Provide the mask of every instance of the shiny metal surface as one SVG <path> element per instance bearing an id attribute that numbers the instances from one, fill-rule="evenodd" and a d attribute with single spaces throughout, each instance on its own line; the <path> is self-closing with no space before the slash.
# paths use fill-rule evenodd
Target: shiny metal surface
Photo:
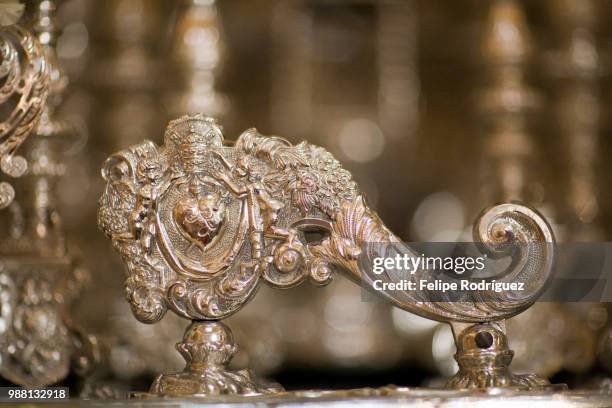
<path id="1" fill-rule="evenodd" d="M 87 270 L 68 252 L 57 206 L 55 189 L 58 179 L 64 175 L 65 168 L 61 158 L 62 147 L 70 140 L 72 127 L 58 117 L 57 112 L 68 80 L 57 62 L 54 46 L 57 32 L 55 16 L 56 2 L 45 0 L 32 2 L 31 30 L 37 41 L 19 29 L 30 48 L 26 53 L 41 53 L 37 58 L 44 56 L 44 60 L 32 63 L 42 64 L 44 75 L 37 84 L 26 83 L 26 89 L 40 87 L 39 94 L 29 102 L 31 106 L 24 113 L 29 122 L 19 123 L 17 129 L 7 127 L 17 139 L 25 137 L 29 131 L 22 133 L 22 125 L 31 130 L 32 134 L 23 146 L 24 155 L 29 165 L 28 172 L 21 177 L 17 186 L 20 195 L 1 216 L 3 231 L 0 241 L 0 278 L 2 282 L 1 308 L 2 312 L 2 326 L 0 375 L 10 382 L 24 386 L 37 387 L 54 384 L 66 378 L 71 371 L 81 375 L 89 374 L 99 358 L 97 340 L 80 330 L 71 319 L 70 307 L 88 279 Z M 48 89 L 48 99 L 44 98 Z"/>
<path id="2" fill-rule="evenodd" d="M 0 28 L 0 51 L 2 59 L 0 67 L 0 78 L 3 82 L 0 91 L 0 104 L 10 112 L 4 112 L 0 124 L 0 170 L 7 175 L 14 178 L 22 176 L 27 171 L 27 161 L 21 156 L 17 155 L 17 150 L 25 140 L 37 127 L 43 111 L 49 89 L 49 62 L 45 57 L 38 41 L 29 31 L 18 25 L 13 21 L 7 20 Z M 0 209 L 7 207 L 13 200 L 15 196 L 14 186 L 3 180 L 0 184 Z M 22 5 L 16 17 L 20 16 L 23 11 Z"/>
<path id="3" fill-rule="evenodd" d="M 217 321 L 237 312 L 248 302 L 262 281 L 276 288 L 291 288 L 307 279 L 319 285 L 330 283 L 334 269 L 344 270 L 354 281 L 361 282 L 367 278 L 356 260 L 367 243 L 399 244 L 400 240 L 389 231 L 360 194 L 350 174 L 325 149 L 303 142 L 295 146 L 278 137 L 266 137 L 251 129 L 243 132 L 234 144 L 225 143 L 221 129 L 214 119 L 198 114 L 184 116 L 169 123 L 165 133 L 165 145 L 159 148 L 149 140 L 111 156 L 106 162 L 102 173 L 107 185 L 100 202 L 98 225 L 112 241 L 128 270 L 126 285 L 127 298 L 136 317 L 143 322 L 154 323 L 162 319 L 167 309 L 194 321 L 187 330 L 184 342 L 176 346 L 188 363 L 183 373 L 160 375 L 150 390 L 159 395 L 204 395 L 270 393 L 280 389 L 256 385 L 249 374 L 232 373 L 225 368 L 234 348 L 232 337 L 226 326 L 201 321 Z M 506 255 L 496 244 L 514 242 L 545 244 L 521 252 L 517 270 L 508 272 L 503 279 L 519 279 L 529 287 L 542 288 L 551 273 L 554 255 L 552 230 L 536 211 L 517 204 L 504 204 L 483 211 L 474 228 L 475 237 L 485 245 L 491 256 Z M 539 294 L 538 290 L 523 298 L 505 299 L 504 295 L 476 292 L 461 303 L 427 301 L 426 292 L 417 290 L 396 294 L 379 292 L 387 300 L 403 309 L 432 319 L 449 322 L 488 322 L 513 316 L 531 305 Z M 496 348 L 468 346 L 472 331 L 480 332 L 489 326 L 464 324 L 456 333 L 459 348 L 460 376 L 471 376 L 471 381 L 451 380 L 450 387 L 538 386 L 546 382 L 534 377 L 511 377 L 494 368 L 489 374 L 477 374 L 478 368 L 487 365 L 488 355 L 496 352 Z M 303 228 L 315 228 L 326 234 L 319 242 L 307 242 Z M 491 328 L 501 348 L 506 347 L 505 333 Z M 512 357 L 511 352 L 500 350 L 508 356 L 498 358 L 506 370 Z M 462 353 L 474 354 L 474 362 L 465 365 Z M 222 356 L 211 357 L 211 352 L 221 348 L 228 349 Z M 209 378 L 214 371 L 220 375 L 214 386 Z M 367 251 L 367 256 L 384 255 L 375 251 Z M 211 358 L 218 362 L 214 364 L 204 362 Z"/>

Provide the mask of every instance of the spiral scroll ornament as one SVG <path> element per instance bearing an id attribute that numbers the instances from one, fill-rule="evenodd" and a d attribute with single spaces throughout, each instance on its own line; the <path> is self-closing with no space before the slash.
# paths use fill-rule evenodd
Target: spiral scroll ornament
<path id="1" fill-rule="evenodd" d="M 27 170 L 27 163 L 25 158 L 16 154 L 18 148 L 36 128 L 45 105 L 49 87 L 49 68 L 40 44 L 32 34 L 18 25 L 8 25 L 0 28 L 0 82 L 0 105 L 2 109 L 0 120 L 0 170 L 8 176 L 14 178 L 22 176 Z M 12 202 L 15 196 L 15 191 L 12 185 L 3 180 L 0 184 L 0 208 L 5 208 Z"/>

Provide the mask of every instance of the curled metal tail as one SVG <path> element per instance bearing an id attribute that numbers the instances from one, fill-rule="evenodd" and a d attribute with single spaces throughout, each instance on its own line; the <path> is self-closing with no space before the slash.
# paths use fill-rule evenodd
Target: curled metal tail
<path id="1" fill-rule="evenodd" d="M 404 277 L 414 282 L 414 290 L 374 290 L 374 282 L 378 279 L 396 283 L 400 277 L 386 270 L 382 275 L 373 273 L 371 268 L 376 258 L 386 258 L 405 253 L 411 257 L 419 257 L 415 250 L 397 238 L 383 223 L 373 210 L 368 207 L 361 195 L 353 201 L 344 203 L 333 222 L 330 236 L 320 243 L 309 247 L 311 253 L 340 268 L 353 280 L 404 310 L 439 321 L 482 322 L 506 319 L 526 309 L 540 296 L 552 274 L 555 253 L 552 229 L 537 211 L 519 204 L 503 204 L 489 208 L 480 215 L 474 226 L 474 237 L 482 252 L 493 260 L 510 257 L 510 264 L 501 273 L 497 272 L 494 277 L 497 282 L 521 283 L 522 291 L 506 291 L 479 290 L 467 292 L 459 299 L 453 297 L 455 293 L 432 296 L 432 292 L 420 289 L 418 281 L 426 276 L 429 271 L 421 270 Z"/>
<path id="2" fill-rule="evenodd" d="M 555 255 L 555 241 L 551 226 L 539 212 L 529 207 L 515 203 L 508 203 L 494 206 L 483 211 L 478 218 L 473 229 L 474 240 L 480 243 L 481 250 L 490 258 L 497 259 L 509 256 L 512 260 L 511 264 L 497 280 L 499 282 L 518 282 L 523 284 L 523 288 L 520 292 L 504 291 L 498 293 L 492 292 L 477 292 L 475 306 L 487 314 L 501 317 L 494 319 L 508 318 L 521 312 L 533 304 L 546 288 L 553 274 Z"/>

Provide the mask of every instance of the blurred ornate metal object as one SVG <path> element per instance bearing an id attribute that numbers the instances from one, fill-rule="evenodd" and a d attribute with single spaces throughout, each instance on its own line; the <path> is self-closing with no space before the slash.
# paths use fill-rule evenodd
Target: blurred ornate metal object
<path id="1" fill-rule="evenodd" d="M 282 138 L 262 136 L 254 129 L 246 130 L 234 144 L 226 144 L 219 126 L 213 119 L 198 114 L 174 120 L 166 127 L 164 147 L 145 141 L 113 155 L 106 161 L 102 173 L 107 185 L 100 202 L 98 224 L 110 239 L 127 267 L 126 294 L 135 316 L 144 323 L 158 322 L 168 309 L 193 321 L 178 348 L 187 361 L 187 368 L 181 373 L 159 375 L 151 389 L 151 393 L 165 395 L 266 394 L 283 389 L 256 381 L 248 371 L 229 371 L 227 363 L 234 351 L 231 331 L 218 321 L 236 312 L 248 302 L 262 281 L 278 288 L 290 288 L 308 279 L 318 285 L 331 282 L 333 269 L 341 269 L 356 282 L 365 283 L 369 279 L 358 260 L 361 254 L 369 258 L 384 256 L 379 250 L 364 250 L 365 245 L 373 242 L 401 246 L 401 241 L 387 229 L 362 196 L 348 171 L 325 149 L 303 142 L 294 146 Z M 526 294 L 495 294 L 484 291 L 470 292 L 464 302 L 432 302 L 425 291 L 375 292 L 400 308 L 434 320 L 466 323 L 455 333 L 461 350 L 473 356 L 468 372 L 460 370 L 459 376 L 473 376 L 473 382 L 451 382 L 451 386 L 481 387 L 496 386 L 539 386 L 545 382 L 534 377 L 497 377 L 510 363 L 511 352 L 502 351 L 506 337 L 495 321 L 510 317 L 526 309 L 536 300 L 552 270 L 554 237 L 545 220 L 535 211 L 517 204 L 508 204 L 490 208 L 482 214 L 475 227 L 475 235 L 492 257 L 510 255 L 498 245 L 512 242 L 539 243 L 515 254 L 518 268 L 509 271 L 502 280 L 524 282 Z M 471 348 L 470 338 L 486 336 L 493 336 L 494 342 Z M 490 355 L 499 352 L 504 354 L 492 371 L 489 366 Z M 306 234 L 315 230 L 324 235 L 321 240 L 310 242 Z"/>
<path id="2" fill-rule="evenodd" d="M 34 110 L 42 116 L 34 132 L 24 145 L 25 156 L 30 165 L 27 173 L 16 186 L 21 195 L 3 215 L 3 231 L 7 231 L 0 241 L 0 266 L 2 325 L 0 374 L 11 382 L 26 386 L 41 386 L 56 383 L 66 377 L 71 369 L 83 376 L 93 368 L 98 357 L 97 344 L 94 338 L 79 332 L 70 321 L 69 307 L 88 276 L 67 251 L 59 214 L 56 209 L 54 187 L 57 180 L 65 171 L 59 157 L 61 141 L 69 129 L 66 124 L 55 117 L 55 108 L 59 105 L 66 80 L 56 62 L 53 45 L 55 37 L 54 15 L 55 3 L 45 0 L 33 3 L 32 30 L 38 37 L 50 71 L 49 98 L 40 111 Z"/>
<path id="3" fill-rule="evenodd" d="M 159 51 L 165 32 L 159 28 L 168 23 L 163 16 L 171 12 L 174 2 L 165 2 L 158 0 L 110 0 L 102 2 L 93 2 L 93 13 L 95 17 L 92 29 L 93 40 L 97 45 L 93 51 L 94 55 L 91 59 L 91 85 L 95 95 L 96 106 L 95 111 L 99 119 L 94 127 L 96 143 L 101 143 L 103 148 L 123 146 L 127 143 L 136 143 L 151 134 L 158 134 L 162 132 L 165 119 L 160 99 L 164 85 L 164 59 Z"/>
<path id="4" fill-rule="evenodd" d="M 39 121 L 48 91 L 49 84 L 48 77 L 48 66 L 39 43 L 31 33 L 16 24 L 11 19 L 14 9 L 4 10 L 12 4 L 5 4 L 0 11 L 3 25 L 7 23 L 12 24 L 0 27 L 0 51 L 2 59 L 0 63 L 0 78 L 3 82 L 0 91 L 0 103 L 2 107 L 2 116 L 0 120 L 0 170 L 10 177 L 20 177 L 27 171 L 27 161 L 21 156 L 16 155 L 16 151 L 28 136 L 36 127 Z M 12 202 L 15 196 L 14 188 L 7 182 L 0 182 L 0 208 L 5 208 Z M 17 3 L 13 6 L 24 8 Z"/>
<path id="5" fill-rule="evenodd" d="M 412 152 L 415 141 L 415 130 L 418 124 L 419 80 L 417 74 L 417 2 L 410 0 L 351 0 L 339 2 L 330 2 L 326 0 L 299 0 L 275 3 L 272 24 L 274 48 L 271 120 L 275 127 L 292 134 L 315 137 L 314 142 L 340 138 L 339 143 L 347 158 L 361 164 L 375 159 L 381 152 L 384 143 L 403 143 L 402 149 Z M 362 129 L 363 137 L 353 136 L 343 147 L 342 128 L 358 128 L 366 119 L 379 131 Z M 366 153 L 355 151 L 355 146 L 361 146 Z"/>
<path id="6" fill-rule="evenodd" d="M 528 114 L 541 104 L 541 96 L 527 85 L 525 78 L 526 68 L 531 52 L 531 41 L 521 5 L 513 0 L 492 0 L 484 35 L 483 54 L 489 73 L 489 84 L 480 96 L 482 114 L 488 126 L 485 153 L 488 157 L 493 172 L 489 186 L 495 189 L 489 193 L 490 199 L 506 201 L 520 199 L 525 201 L 528 181 L 526 176 L 529 166 L 529 158 L 533 156 L 534 145 L 530 137 L 527 124 Z"/>
<path id="7" fill-rule="evenodd" d="M 222 66 L 224 51 L 223 29 L 215 1 L 182 0 L 179 4 L 171 53 L 171 64 L 176 72 L 173 76 L 178 79 L 178 83 L 172 89 L 168 96 L 167 110 L 174 114 L 205 112 L 216 117 L 222 117 L 227 111 L 228 106 L 226 98 L 216 90 L 216 78 Z"/>
<path id="8" fill-rule="evenodd" d="M 599 80 L 604 72 L 595 37 L 598 5 L 594 1 L 556 0 L 550 5 L 553 21 L 559 28 L 563 47 L 551 56 L 550 71 L 557 78 L 559 92 L 556 98 L 558 102 L 557 113 L 559 127 L 567 142 L 568 148 L 570 172 L 568 198 L 571 214 L 568 222 L 573 240 L 593 240 L 602 239 L 602 232 L 595 222 L 600 210 L 599 195 L 596 170 L 600 124 L 600 109 Z"/>
<path id="9" fill-rule="evenodd" d="M 553 0 L 550 6 L 550 12 L 560 38 L 560 47 L 551 56 L 551 61 L 548 65 L 557 82 L 557 108 L 558 126 L 567 144 L 569 172 L 567 202 L 570 211 L 567 221 L 570 239 L 577 241 L 604 241 L 604 234 L 601 218 L 601 206 L 598 168 L 602 163 L 599 157 L 602 145 L 599 139 L 602 131 L 602 83 L 609 70 L 605 48 L 600 47 L 597 35 L 604 5 L 592 0 Z M 572 351 L 567 352 L 563 361 L 569 371 L 584 373 L 593 367 L 598 354 L 600 365 L 610 373 L 610 361 L 605 345 L 609 335 L 609 308 L 606 311 L 606 304 L 581 304 L 565 316 L 574 312 L 586 328 L 582 328 L 568 320 L 575 345 L 581 339 L 579 353 Z M 570 259 L 564 263 L 570 268 L 581 264 L 581 259 Z M 600 336 L 598 349 L 594 347 L 595 335 Z M 603 331 L 598 331 L 607 321 L 608 325 Z"/>

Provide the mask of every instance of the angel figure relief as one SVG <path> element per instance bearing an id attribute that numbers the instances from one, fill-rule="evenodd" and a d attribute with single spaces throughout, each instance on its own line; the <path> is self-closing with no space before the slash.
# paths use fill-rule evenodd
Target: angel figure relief
<path id="1" fill-rule="evenodd" d="M 279 137 L 265 137 L 252 128 L 242 133 L 234 144 L 225 143 L 221 128 L 214 119 L 199 114 L 184 116 L 167 124 L 163 148 L 147 141 L 112 155 L 103 166 L 106 188 L 100 200 L 98 223 L 120 254 L 127 269 L 126 294 L 136 318 L 151 324 L 162 318 L 168 309 L 192 322 L 177 348 L 187 361 L 185 371 L 159 375 L 149 390 L 154 395 L 256 395 L 280 392 L 283 387 L 260 380 L 248 370 L 231 371 L 227 365 L 236 349 L 230 329 L 220 321 L 236 312 L 250 300 L 262 282 L 277 288 L 289 288 L 308 280 L 321 285 L 330 282 L 335 272 L 340 272 L 367 288 L 372 278 L 364 264 L 391 251 L 415 252 L 389 231 L 359 191 L 349 172 L 325 149 L 305 142 L 294 145 Z M 541 387 L 547 383 L 538 377 L 514 375 L 509 369 L 512 353 L 507 346 L 503 320 L 528 308 L 537 298 L 551 273 L 554 255 L 552 231 L 540 213 L 519 204 L 504 204 L 486 209 L 475 223 L 474 236 L 490 257 L 508 256 L 507 242 L 541 243 L 545 245 L 526 246 L 510 255 L 518 259 L 501 279 L 522 281 L 530 290 L 523 295 L 476 292 L 459 302 L 430 300 L 426 291 L 374 292 L 394 305 L 414 314 L 452 324 L 458 349 L 459 372 L 447 384 L 455 388 L 482 388 L 493 386 Z M 313 240 L 307 236 L 315 230 L 320 238 Z M 483 335 L 492 342 L 482 343 Z"/>

